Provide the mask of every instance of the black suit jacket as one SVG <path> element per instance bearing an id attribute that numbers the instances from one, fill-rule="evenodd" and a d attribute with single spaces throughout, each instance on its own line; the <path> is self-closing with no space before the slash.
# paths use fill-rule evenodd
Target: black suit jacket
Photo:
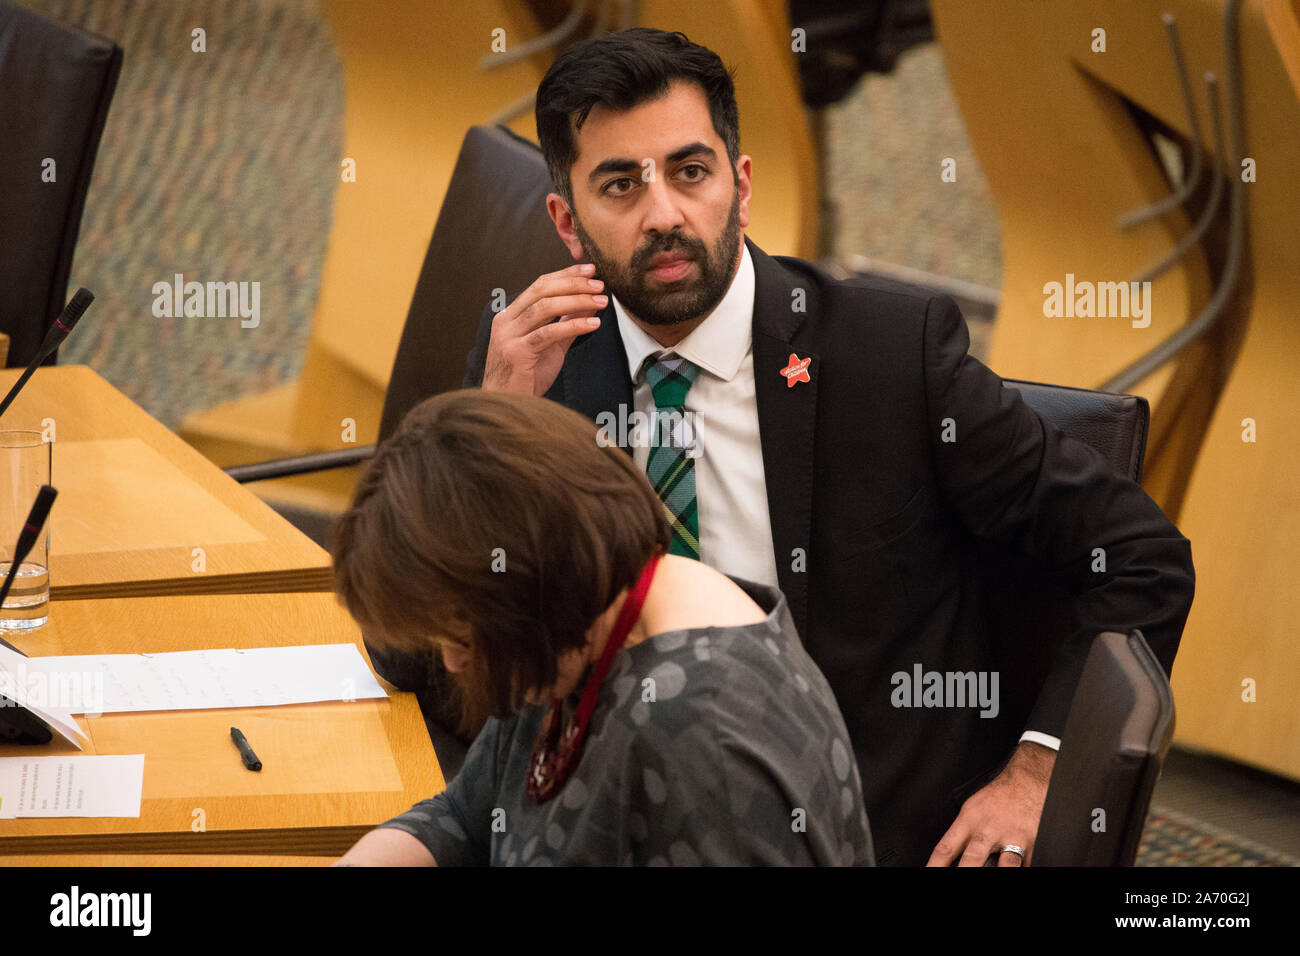
<path id="1" fill-rule="evenodd" d="M 1115 474 L 1095 451 L 1048 426 L 986 367 L 967 355 L 969 334 L 952 300 L 881 280 L 834 281 L 804 260 L 768 256 L 747 240 L 756 276 L 752 343 L 760 435 L 779 582 L 807 648 L 833 687 L 854 743 L 880 864 L 923 864 L 967 796 L 997 772 L 1025 728 L 1060 736 L 1091 639 L 1100 631 L 1140 628 L 1168 672 L 1193 598 L 1194 575 L 1189 544 L 1138 485 Z M 895 673 L 994 671 L 981 558 L 990 544 L 1028 556 L 1077 596 L 1068 638 L 1057 654 L 1027 724 L 980 715 L 980 707 L 897 707 Z M 548 397 L 591 417 L 633 404 L 633 387 L 612 304 L 603 311 L 600 329 L 575 341 Z M 487 310 L 468 364 L 466 387 L 480 385 L 493 314 Z M 810 381 L 789 386 L 781 372 L 793 354 L 810 360 Z M 1096 547 L 1105 550 L 1106 572 L 1092 572 Z"/>

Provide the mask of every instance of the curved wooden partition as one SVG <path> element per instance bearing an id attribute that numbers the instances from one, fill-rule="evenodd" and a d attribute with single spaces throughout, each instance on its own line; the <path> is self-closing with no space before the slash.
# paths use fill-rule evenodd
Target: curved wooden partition
<path id="1" fill-rule="evenodd" d="M 1254 161 L 1255 181 L 1243 184 L 1249 237 L 1240 283 L 1216 331 L 1132 390 L 1151 399 L 1154 418 L 1146 486 L 1192 541 L 1198 574 L 1197 596 L 1173 674 L 1178 707 L 1177 741 L 1300 778 L 1300 643 L 1296 639 L 1300 614 L 1300 492 L 1294 472 L 1300 460 L 1300 325 L 1293 314 L 1300 297 L 1300 102 L 1300 29 L 1296 0 L 1246 0 L 1238 14 L 1243 70 L 1245 156 Z M 1223 227 L 1151 287 L 1151 325 L 1137 329 L 1129 318 L 1045 316 L 1044 284 L 1055 281 L 1121 282 L 1161 257 L 1189 229 L 1189 216 L 1179 208 L 1126 233 L 1117 230 L 1116 219 L 1169 193 L 1161 165 L 1134 116 L 1144 112 L 1188 140 L 1191 135 L 1161 13 L 1176 17 L 1208 156 L 1214 149 L 1204 72 L 1215 72 L 1223 94 L 1225 0 L 1138 0 L 1123 4 L 1093 0 L 1005 0 L 997 5 L 931 0 L 953 86 L 998 205 L 1005 261 L 1003 291 L 989 364 L 1004 375 L 1094 388 L 1201 312 L 1223 270 Z M 1239 156 L 1226 155 L 1213 168 L 1227 180 L 1243 175 Z M 1257 422 L 1257 440 L 1242 441 L 1247 417 Z M 1105 30 L 1105 51 L 1098 50 L 1098 30 Z M 1254 702 L 1242 699 L 1255 686 Z"/>
<path id="2" fill-rule="evenodd" d="M 1300 301 L 1300 2 L 1248 3 L 1242 20 L 1248 148 L 1257 165 L 1257 182 L 1249 186 L 1254 290 L 1249 329 L 1210 423 L 1187 491 L 1180 527 L 1193 543 L 1198 575 L 1197 598 L 1174 673 L 1174 688 L 1180 705 L 1178 740 L 1300 779 L 1300 520 L 1300 317 L 1297 312 Z"/>
<path id="3" fill-rule="evenodd" d="M 360 4 L 346 0 L 325 0 L 323 7 L 333 32 L 345 76 L 345 157 L 357 161 L 356 183 L 339 183 L 329 247 L 294 416 L 294 433 L 314 448 L 340 447 L 342 419 L 355 420 L 358 442 L 375 440 L 383 395 L 416 282 L 465 129 L 485 121 L 540 81 L 550 56 L 529 57 L 497 70 L 482 71 L 478 60 L 490 53 L 494 30 L 504 30 L 506 50 L 538 35 L 539 29 L 522 5 L 496 0 L 469 5 L 425 0 L 385 0 Z M 511 127 L 523 135 L 535 137 L 531 113 L 526 110 Z"/>

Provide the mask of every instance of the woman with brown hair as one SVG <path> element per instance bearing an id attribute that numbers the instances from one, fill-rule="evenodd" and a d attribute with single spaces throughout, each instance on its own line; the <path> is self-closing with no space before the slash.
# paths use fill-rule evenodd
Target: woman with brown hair
<path id="1" fill-rule="evenodd" d="M 480 729 L 461 771 L 445 791 L 365 835 L 339 863 L 406 865 L 686 864 L 870 864 L 873 860 L 861 786 L 845 726 L 828 685 L 803 649 L 780 591 L 727 577 L 697 561 L 667 553 L 671 537 L 661 501 L 627 454 L 599 441 L 592 421 L 545 399 L 472 390 L 439 395 L 414 408 L 374 458 L 335 534 L 335 588 L 372 643 L 435 655 L 454 676 L 466 729 Z"/>

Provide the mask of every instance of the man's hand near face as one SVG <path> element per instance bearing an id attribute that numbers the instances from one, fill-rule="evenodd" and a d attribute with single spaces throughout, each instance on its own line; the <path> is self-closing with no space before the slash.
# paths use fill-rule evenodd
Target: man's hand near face
<path id="1" fill-rule="evenodd" d="M 1017 747 L 1008 763 L 996 778 L 965 801 L 957 818 L 935 847 L 926 866 L 948 866 L 960 857 L 959 866 L 983 866 L 990 853 L 998 854 L 998 866 L 1021 866 L 1029 864 L 1056 755 L 1051 749 L 1032 742 L 1022 742 Z M 1011 852 L 999 852 L 1005 844 L 1019 846 L 1025 851 L 1023 860 Z"/>
<path id="2" fill-rule="evenodd" d="M 608 296 L 600 294 L 604 284 L 593 277 L 596 266 L 584 263 L 541 276 L 494 319 L 486 358 L 482 389 L 540 396 L 548 391 L 558 376 L 568 349 L 576 337 L 593 331 L 601 322 L 594 314 L 607 304 Z"/>

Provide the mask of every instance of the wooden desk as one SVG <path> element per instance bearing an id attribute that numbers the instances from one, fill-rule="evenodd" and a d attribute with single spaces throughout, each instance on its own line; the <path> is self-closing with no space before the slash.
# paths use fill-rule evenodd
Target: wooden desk
<path id="1" fill-rule="evenodd" d="M 51 515 L 51 587 L 55 599 L 140 595 L 327 590 L 332 586 L 328 554 L 87 366 L 41 367 L 3 418 L 3 429 L 32 429 L 53 436 L 52 482 L 60 492 Z M 0 394 L 7 390 L 20 374 L 20 369 L 0 370 Z"/>
<path id="2" fill-rule="evenodd" d="M 415 696 L 390 689 L 391 699 L 260 708 L 106 715 L 79 721 L 90 739 L 85 754 L 146 754 L 141 818 L 30 818 L 0 821 L 0 860 L 38 854 L 199 854 L 342 855 L 365 831 L 441 790 L 445 785 Z M 55 602 L 47 627 L 9 639 L 28 655 L 162 652 L 206 648 L 275 646 L 355 641 L 365 654 L 358 629 L 331 593 L 153 597 Z M 228 736 L 232 724 L 244 731 L 265 766 L 259 774 L 244 769 Z M 0 746 L 0 757 L 76 753 L 69 745 L 38 747 Z M 207 832 L 194 832 L 200 817 Z"/>

